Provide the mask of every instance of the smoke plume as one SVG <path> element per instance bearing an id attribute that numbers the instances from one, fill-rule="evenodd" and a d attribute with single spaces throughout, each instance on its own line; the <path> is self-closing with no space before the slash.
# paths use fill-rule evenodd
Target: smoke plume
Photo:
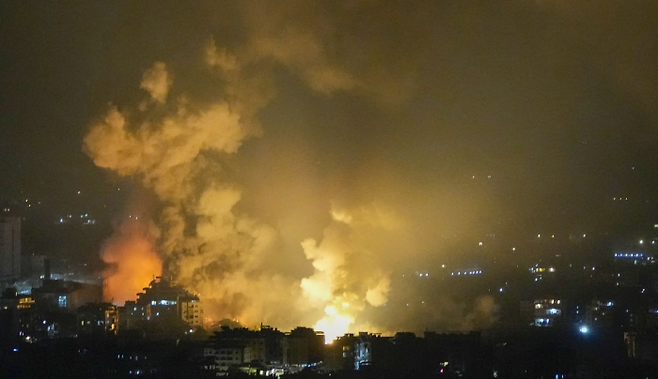
<path id="1" fill-rule="evenodd" d="M 161 201 L 157 219 L 158 250 L 162 257 L 165 274 L 173 276 L 179 283 L 200 294 L 207 303 L 208 313 L 216 319 L 229 317 L 250 326 L 262 321 L 296 323 L 304 316 L 290 316 L 287 306 L 301 311 L 320 310 L 326 315 L 316 326 L 329 332 L 346 332 L 359 312 L 368 304 L 378 306 L 384 303 L 389 289 L 387 274 L 382 268 L 361 269 L 370 266 L 375 253 L 358 234 L 358 228 L 391 227 L 381 214 L 363 208 L 355 212 L 332 208 L 332 220 L 320 244 L 309 238 L 302 243 L 307 259 L 312 261 L 315 273 L 306 278 L 284 276 L 269 265 L 280 236 L 276 229 L 238 209 L 242 194 L 240 187 L 235 183 L 228 163 L 247 139 L 261 134 L 256 115 L 272 98 L 268 70 L 262 70 L 262 62 L 273 61 L 279 65 L 299 74 L 312 90 L 326 95 L 362 87 L 355 78 L 339 67 L 330 63 L 315 36 L 290 28 L 285 33 L 255 37 L 245 50 L 232 53 L 211 41 L 204 50 L 202 59 L 208 76 L 217 86 L 208 98 L 199 99 L 194 92 L 185 92 L 185 82 L 179 88 L 168 65 L 158 61 L 144 73 L 140 87 L 148 92 L 151 100 L 126 110 L 111 106 L 104 118 L 93 125 L 84 140 L 86 150 L 97 166 L 108 169 L 122 176 L 134 177 Z M 302 301 L 291 301 L 291 294 L 304 294 L 310 305 Z M 107 285 L 108 292 L 113 293 L 114 287 Z M 113 238 L 122 241 L 120 233 Z"/>
<path id="2" fill-rule="evenodd" d="M 228 318 L 251 327 L 263 321 L 282 328 L 311 324 L 331 337 L 362 328 L 391 332 L 408 323 L 402 316 L 382 323 L 367 316 L 385 309 L 392 298 L 405 298 L 406 290 L 394 288 L 394 277 L 416 260 L 418 265 L 436 263 L 432 259 L 445 253 L 438 233 L 456 235 L 470 226 L 485 202 L 477 190 L 466 189 L 451 170 L 425 166 L 452 146 L 426 142 L 422 133 L 402 138 L 410 129 L 397 125 L 419 86 L 416 66 L 426 50 L 414 49 L 397 39 L 398 34 L 409 40 L 430 22 L 410 29 L 391 28 L 379 18 L 360 23 L 360 13 L 378 10 L 364 3 L 361 10 L 331 6 L 325 12 L 307 14 L 304 3 L 293 2 L 287 8 L 273 5 L 238 6 L 243 22 L 234 40 L 218 33 L 192 54 L 160 61 L 141 67 L 141 98 L 131 103 L 109 105 L 105 114 L 93 123 L 84 140 L 84 149 L 97 166 L 138 182 L 156 201 L 142 235 L 161 259 L 163 273 L 202 297 L 210 323 Z M 389 35 L 385 43 L 366 45 L 352 38 L 339 19 L 343 13 L 366 34 L 376 30 Z M 433 324 L 470 314 L 458 301 L 447 310 L 427 315 Z M 140 263 L 126 259 L 106 278 L 108 297 L 120 298 L 114 277 Z M 495 307 L 479 307 L 473 319 L 490 318 Z M 120 229 L 109 243 L 123 246 L 129 235 Z M 419 12 L 404 8 L 390 10 L 414 20 Z M 114 254 L 107 262 L 118 262 L 124 255 Z M 405 154 L 411 145 L 422 153 Z M 324 116 L 306 114 L 310 108 Z"/>
<path id="3" fill-rule="evenodd" d="M 495 314 L 495 301 L 506 298 L 487 266 L 514 268 L 503 261 L 519 261 L 519 270 L 534 257 L 560 250 L 563 258 L 599 251 L 607 239 L 652 225 L 657 211 L 658 99 L 658 2 L 643 0 L 561 1 L 557 0 L 424 1 L 203 0 L 181 4 L 175 1 L 1 2 L 0 44 L 8 53 L 0 72 L 4 115 L 0 139 L 1 191 L 12 198 L 22 191 L 62 210 L 106 214 L 113 197 L 101 174 L 78 154 L 80 126 L 93 119 L 84 141 L 86 153 L 97 166 L 141 189 L 153 206 L 139 213 L 139 227 L 123 215 L 105 249 L 107 298 L 119 301 L 135 295 L 159 270 L 202 296 L 213 319 L 231 318 L 251 327 L 262 321 L 284 329 L 324 321 L 320 328 L 384 331 L 464 328 L 487 324 Z M 442 272 L 480 265 L 485 274 L 472 282 L 442 280 Z M 154 252 L 160 261 L 130 285 L 130 277 Z M 129 203 L 126 214 L 137 214 Z"/>
<path id="4" fill-rule="evenodd" d="M 181 284 L 199 293 L 207 301 L 211 315 L 223 315 L 253 323 L 259 322 L 264 316 L 260 308 L 269 304 L 264 292 L 276 289 L 289 293 L 285 284 L 277 286 L 278 280 L 276 273 L 268 272 L 261 259 L 272 243 L 275 233 L 271 228 L 233 210 L 240 200 L 242 191 L 231 181 L 221 162 L 228 155 L 235 154 L 244 141 L 255 134 L 258 128 L 248 124 L 251 103 L 239 101 L 244 94 L 231 90 L 230 81 L 217 101 L 200 107 L 184 94 L 167 103 L 167 95 L 173 83 L 172 75 L 164 63 L 158 62 L 144 74 L 140 88 L 147 90 L 153 102 L 123 112 L 112 105 L 104 118 L 93 125 L 85 140 L 85 148 L 97 166 L 112 170 L 122 176 L 134 177 L 160 200 L 160 212 L 156 223 L 160 229 L 144 236 L 150 240 L 158 240 L 157 250 L 162 257 L 166 274 L 172 276 Z M 133 256 L 138 257 L 145 246 L 133 246 L 134 235 L 125 233 L 122 229 L 113 239 L 112 245 L 121 246 L 121 250 L 134 249 Z M 118 298 L 114 275 L 106 279 L 109 296 Z M 136 258 L 121 261 L 120 268 L 138 265 L 142 260 Z M 220 75 L 232 76 L 234 67 L 222 65 Z M 123 259 L 127 254 L 104 253 L 113 261 Z M 172 109 L 164 112 L 157 108 L 165 104 Z M 255 302 L 254 294 L 263 296 Z M 131 287 L 119 290 L 132 291 Z M 125 272 L 119 269 L 117 275 Z"/>

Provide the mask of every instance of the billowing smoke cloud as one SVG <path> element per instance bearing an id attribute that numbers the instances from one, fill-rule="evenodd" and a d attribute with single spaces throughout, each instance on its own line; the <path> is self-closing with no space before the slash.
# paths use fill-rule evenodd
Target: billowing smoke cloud
<path id="1" fill-rule="evenodd" d="M 275 298 L 265 296 L 272 290 L 290 294 L 290 283 L 283 283 L 274 272 L 267 272 L 262 256 L 271 246 L 276 234 L 271 228 L 233 210 L 242 197 L 239 188 L 231 182 L 222 163 L 223 157 L 236 153 L 244 140 L 254 135 L 257 128 L 248 124 L 251 103 L 240 102 L 240 91 L 231 93 L 230 81 L 221 100 L 200 107 L 184 95 L 172 101 L 171 110 L 161 115 L 155 108 L 166 102 L 172 76 L 165 64 L 158 61 L 144 76 L 141 87 L 148 91 L 154 103 L 133 110 L 134 114 L 111 107 L 104 119 L 96 123 L 85 138 L 85 148 L 98 166 L 109 169 L 123 176 L 135 177 L 161 201 L 158 223 L 161 230 L 146 236 L 155 239 L 159 234 L 158 249 L 165 264 L 165 273 L 172 276 L 181 284 L 199 293 L 207 301 L 210 315 L 238 318 L 251 325 L 262 320 L 264 310 Z M 142 262 L 137 247 L 132 259 L 121 264 L 127 267 Z M 232 75 L 231 68 L 223 65 L 221 74 Z M 124 233 L 120 232 L 114 239 L 123 244 Z M 115 286 L 108 285 L 107 289 L 114 297 Z M 113 282 L 115 277 L 110 277 L 107 282 Z"/>
<path id="2" fill-rule="evenodd" d="M 489 324 L 497 312 L 493 297 L 459 296 L 458 284 L 443 282 L 432 302 L 399 283 L 402 273 L 453 265 L 458 261 L 482 262 L 546 228 L 565 235 L 588 224 L 603 230 L 598 213 L 609 194 L 609 173 L 636 166 L 624 147 L 636 146 L 637 136 L 653 135 L 655 116 L 655 49 L 647 48 L 656 38 L 652 28 L 654 6 L 632 7 L 606 1 L 604 6 L 552 1 L 489 2 L 485 5 L 437 2 L 417 4 L 357 0 L 348 4 L 299 1 L 244 2 L 203 5 L 180 18 L 164 12 L 176 26 L 158 28 L 153 41 L 163 33 L 176 43 L 149 52 L 151 59 L 138 62 L 144 101 L 112 106 L 85 137 L 85 148 L 98 166 L 135 179 L 159 201 L 151 219 L 158 227 L 156 244 L 166 272 L 204 297 L 217 318 L 230 317 L 250 326 L 262 321 L 284 328 L 298 324 L 313 325 L 332 333 L 369 327 L 392 331 L 407 327 L 418 331 L 437 326 L 460 330 Z M 616 137 L 633 124 L 624 141 Z"/>
<path id="3" fill-rule="evenodd" d="M 301 30 L 290 29 L 282 33 L 257 36 L 243 49 L 233 53 L 211 41 L 205 48 L 201 57 L 208 77 L 217 86 L 201 99 L 192 91 L 186 93 L 185 82 L 178 87 L 170 68 L 164 62 L 157 62 L 144 73 L 140 87 L 148 92 L 150 99 L 126 111 L 112 105 L 103 119 L 94 124 L 84 140 L 86 150 L 97 166 L 108 169 L 122 176 L 134 177 L 161 201 L 158 216 L 158 251 L 162 256 L 165 274 L 173 276 L 179 283 L 200 294 L 207 304 L 208 312 L 215 320 L 228 317 L 250 326 L 265 320 L 273 324 L 293 325 L 315 313 L 325 317 L 315 326 L 332 334 L 347 332 L 357 315 L 366 305 L 379 306 L 385 302 L 390 282 L 385 267 L 375 268 L 378 252 L 373 250 L 371 229 L 391 229 L 395 220 L 375 207 L 362 207 L 355 210 L 331 209 L 332 220 L 321 243 L 309 239 L 301 243 L 316 272 L 307 278 L 283 275 L 272 266 L 280 236 L 276 229 L 248 215 L 237 207 L 243 192 L 231 177 L 230 160 L 248 138 L 261 135 L 257 114 L 272 98 L 270 76 L 279 66 L 298 74 L 311 90 L 327 95 L 337 92 L 363 89 L 364 85 L 351 74 L 331 62 L 316 37 Z M 306 263 L 301 256 L 297 265 Z"/>
<path id="4" fill-rule="evenodd" d="M 381 256 L 394 253 L 383 248 L 384 234 L 389 235 L 401 226 L 393 212 L 375 204 L 350 209 L 333 205 L 331 211 L 331 223 L 325 230 L 322 240 L 306 239 L 301 245 L 315 272 L 307 278 L 283 276 L 267 265 L 279 238 L 277 230 L 235 209 L 242 195 L 222 161 L 236 153 L 246 139 L 258 134 L 259 128 L 252 115 L 268 101 L 263 94 L 248 96 L 257 86 L 242 85 L 242 70 L 248 63 L 211 43 L 205 50 L 205 61 L 213 75 L 220 77 L 224 84 L 217 101 L 198 106 L 186 93 L 167 103 L 173 76 L 164 63 L 158 62 L 144 74 L 141 87 L 149 92 L 152 103 L 143 102 L 130 113 L 111 106 L 104 119 L 94 124 L 85 139 L 85 147 L 97 166 L 109 169 L 123 176 L 135 177 L 160 200 L 159 229 L 145 236 L 153 240 L 158 236 L 158 249 L 166 266 L 165 273 L 201 295 L 208 304 L 208 313 L 216 319 L 229 317 L 251 326 L 262 321 L 296 322 L 306 312 L 321 310 L 324 315 L 315 325 L 331 338 L 349 331 L 359 313 L 368 305 L 376 307 L 385 304 L 390 287 L 389 268 L 381 263 Z M 302 75 L 312 89 L 325 93 L 350 87 L 337 70 L 323 71 L 318 78 L 307 73 L 321 71 L 316 52 L 308 58 Z M 269 49 L 257 50 L 254 60 L 273 56 L 294 69 L 300 68 L 287 60 L 297 54 L 279 56 Z M 136 250 L 132 259 L 123 263 L 123 268 L 139 263 L 142 256 Z M 107 284 L 108 296 L 115 296 L 116 286 Z M 171 110 L 162 114 L 158 107 L 164 105 L 171 106 Z M 120 244 L 125 236 L 121 231 L 114 239 Z M 303 314 L 291 317 L 289 307 Z M 106 283 L 114 283 L 114 276 L 109 276 Z M 133 291 L 131 286 L 120 291 Z"/>
<path id="5" fill-rule="evenodd" d="M 0 185 L 15 194 L 57 179 L 64 184 L 42 190 L 46 198 L 83 189 L 101 213 L 107 188 L 80 158 L 68 138 L 78 135 L 80 124 L 98 116 L 85 139 L 87 153 L 99 167 L 135 181 L 154 202 L 141 220 L 153 224 L 137 234 L 160 256 L 163 272 L 204 297 L 216 318 L 234 318 L 249 326 L 262 321 L 283 328 L 334 319 L 353 330 L 459 329 L 483 323 L 496 310 L 487 297 L 478 303 L 469 283 L 434 279 L 445 268 L 502 262 L 560 250 L 564 257 L 600 250 L 567 242 L 571 235 L 608 236 L 653 224 L 656 208 L 658 97 L 658 2 L 643 0 L 560 1 L 556 0 L 430 1 L 202 0 L 185 5 L 168 1 L 80 2 L 3 2 L 2 46 L 8 46 L 11 64 L 1 71 L 4 107 L 11 110 L 0 140 L 5 179 Z M 133 270 L 139 263 L 121 264 L 146 249 L 131 248 L 103 255 L 117 273 Z M 393 228 L 369 221 L 374 208 L 394 218 Z M 535 242 L 538 233 L 556 236 L 557 246 Z M 119 228 L 109 247 L 130 237 Z M 408 277 L 413 272 L 431 273 L 427 280 Z M 630 198 L 622 205 L 610 200 L 621 196 Z M 115 298 L 125 298 L 108 285 Z"/>
<path id="6" fill-rule="evenodd" d="M 331 212 L 332 222 L 324 231 L 323 240 L 319 242 L 313 239 L 307 239 L 302 244 L 306 257 L 312 261 L 315 272 L 309 277 L 302 280 L 301 285 L 304 295 L 312 304 L 324 308 L 325 315 L 314 327 L 324 332 L 329 341 L 351 330 L 352 325 L 358 315 L 368 304 L 376 307 L 385 304 L 390 287 L 390 281 L 388 269 L 380 259 L 382 255 L 389 255 L 391 251 L 379 250 L 380 243 L 374 243 L 376 239 L 386 239 L 383 235 L 393 233 L 399 226 L 395 216 L 373 205 L 355 210 L 341 209 L 334 205 Z"/>

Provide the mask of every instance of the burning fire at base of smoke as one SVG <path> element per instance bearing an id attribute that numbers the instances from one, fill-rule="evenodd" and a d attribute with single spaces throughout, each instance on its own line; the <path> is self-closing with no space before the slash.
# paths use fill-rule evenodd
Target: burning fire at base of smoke
<path id="1" fill-rule="evenodd" d="M 122 223 L 118 228 L 114 236 L 106 241 L 101 252 L 101 257 L 108 267 L 102 274 L 104 282 L 104 300 L 121 306 L 126 300 L 134 300 L 137 293 L 155 276 L 159 276 L 162 271 L 162 262 L 156 251 L 153 238 L 149 226 L 139 221 L 131 219 Z"/>

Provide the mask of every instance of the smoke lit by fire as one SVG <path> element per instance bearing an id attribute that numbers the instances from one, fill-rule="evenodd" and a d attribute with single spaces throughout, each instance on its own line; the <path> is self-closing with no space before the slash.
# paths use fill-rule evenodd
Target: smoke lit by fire
<path id="1" fill-rule="evenodd" d="M 103 272 L 104 284 L 104 300 L 121 306 L 126 300 L 134 300 L 137 292 L 141 292 L 144 287 L 156 276 L 161 275 L 162 263 L 155 250 L 153 235 L 148 226 L 131 218 L 120 225 L 114 236 L 106 241 L 101 253 L 101 258 L 108 264 L 108 268 Z"/>
<path id="2" fill-rule="evenodd" d="M 375 206 L 363 207 L 355 211 L 342 209 L 334 205 L 332 209 L 332 223 L 325 229 L 323 241 L 318 244 L 314 239 L 307 239 L 302 244 L 306 257 L 311 260 L 315 271 L 312 276 L 302 279 L 301 284 L 304 294 L 312 303 L 321 306 L 325 314 L 315 325 L 315 329 L 324 331 L 327 342 L 350 331 L 357 316 L 368 304 L 375 307 L 379 306 L 386 302 L 389 289 L 390 280 L 377 259 L 377 252 L 371 249 L 378 245 L 371 238 L 386 240 L 382 235 L 393 232 L 398 225 L 393 215 Z"/>
<path id="3" fill-rule="evenodd" d="M 283 328 L 309 324 L 324 332 L 328 340 L 367 325 L 372 332 L 377 330 L 363 315 L 386 304 L 392 292 L 392 272 L 407 254 L 435 247 L 435 232 L 426 226 L 462 222 L 471 212 L 451 212 L 450 223 L 442 219 L 442 207 L 427 207 L 423 200 L 435 201 L 443 187 L 426 192 L 411 190 L 389 172 L 384 160 L 366 160 L 354 165 L 356 174 L 342 176 L 331 169 L 331 164 L 352 159 L 335 151 L 321 159 L 294 133 L 279 135 L 282 147 L 269 154 L 266 148 L 242 153 L 257 138 L 268 139 L 268 119 L 264 114 L 277 116 L 281 106 L 274 103 L 282 70 L 294 76 L 294 85 L 303 87 L 306 92 L 323 99 L 346 94 L 368 98 L 371 107 L 389 107 L 409 98 L 411 81 L 388 75 L 386 70 L 373 73 L 368 63 L 353 70 L 335 61 L 318 36 L 302 28 L 280 27 L 272 18 L 264 17 L 241 48 L 211 39 L 186 65 L 177 60 L 156 62 L 144 69 L 140 85 L 134 84 L 135 91 L 142 90 L 142 98 L 131 104 L 110 105 L 105 114 L 93 123 L 84 140 L 84 148 L 96 165 L 118 175 L 134 179 L 156 202 L 147 219 L 150 226 L 135 233 L 122 227 L 109 241 L 102 254 L 105 261 L 116 266 L 106 277 L 108 296 L 118 300 L 132 299 L 159 269 L 185 287 L 201 296 L 207 316 L 215 320 L 232 319 L 251 327 L 263 322 Z M 246 18 L 269 16 L 258 7 L 246 12 Z M 412 221 L 406 211 L 415 207 L 418 221 Z"/>

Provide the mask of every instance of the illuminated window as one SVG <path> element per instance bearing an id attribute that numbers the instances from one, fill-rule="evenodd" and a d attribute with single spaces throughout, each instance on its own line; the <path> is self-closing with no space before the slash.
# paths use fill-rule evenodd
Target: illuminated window
<path id="1" fill-rule="evenodd" d="M 65 295 L 60 295 L 58 298 L 58 304 L 60 308 L 66 308 L 67 306 L 67 296 Z"/>

